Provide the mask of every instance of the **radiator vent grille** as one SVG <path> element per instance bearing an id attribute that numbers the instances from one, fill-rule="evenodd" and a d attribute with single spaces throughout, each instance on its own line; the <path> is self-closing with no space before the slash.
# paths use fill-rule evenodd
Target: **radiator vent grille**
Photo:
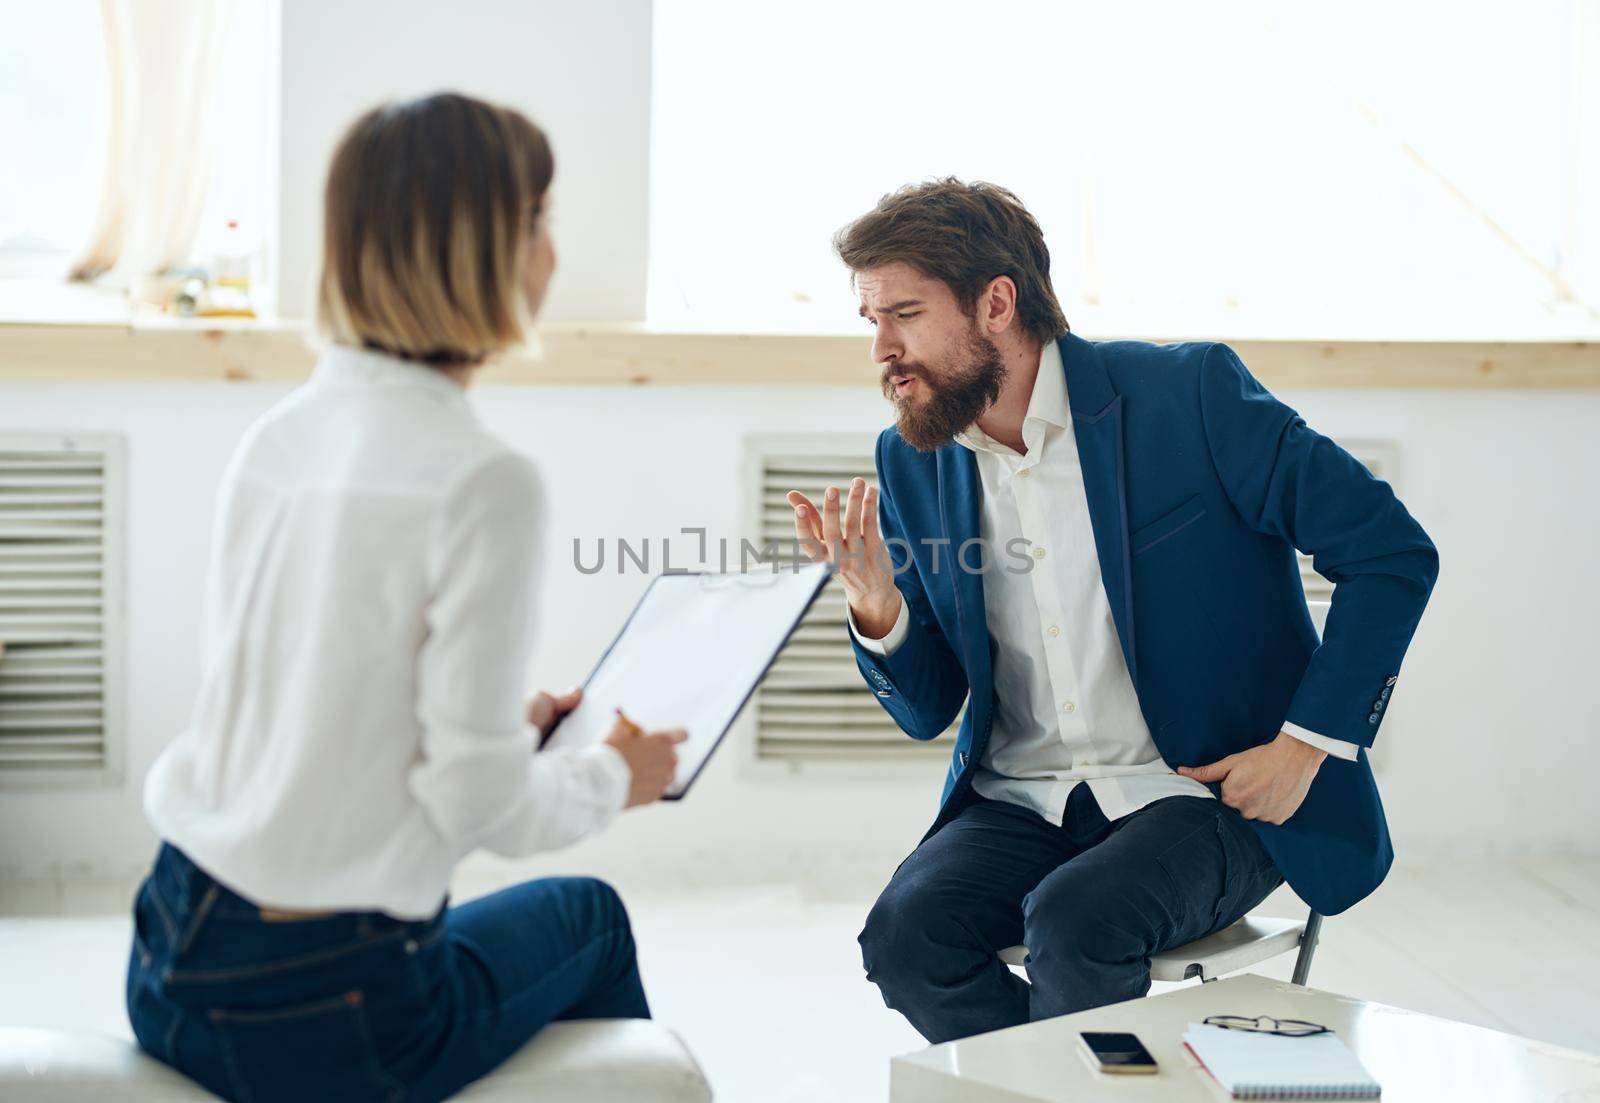
<path id="1" fill-rule="evenodd" d="M 883 709 L 859 673 L 849 639 L 844 592 L 835 579 L 829 582 L 779 657 L 755 696 L 757 757 L 769 760 L 890 760 L 949 756 L 956 726 L 931 742 L 914 741 L 905 735 Z M 785 495 L 798 489 L 820 505 L 825 488 L 830 485 L 846 490 L 852 478 L 862 477 L 874 484 L 873 438 L 768 437 L 750 441 L 755 500 L 753 536 L 762 548 L 772 550 L 762 561 L 792 562 L 797 554 L 793 514 Z"/>
<path id="2" fill-rule="evenodd" d="M 0 434 L 0 646 L 0 774 L 38 778 L 54 772 L 76 777 L 105 770 L 116 765 L 119 678 L 122 553 L 122 445 L 119 437 Z"/>

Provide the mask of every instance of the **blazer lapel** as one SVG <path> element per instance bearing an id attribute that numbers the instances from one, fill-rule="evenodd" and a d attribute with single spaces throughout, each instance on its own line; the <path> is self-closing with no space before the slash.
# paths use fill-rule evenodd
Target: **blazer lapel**
<path id="1" fill-rule="evenodd" d="M 1115 392 L 1092 344 L 1068 333 L 1059 343 L 1065 372 L 1068 397 L 1103 584 L 1133 685 L 1138 687 L 1127 516 L 1122 397 Z"/>
<path id="2" fill-rule="evenodd" d="M 939 564 L 954 596 L 963 659 L 974 703 L 984 724 L 974 727 L 974 739 L 982 741 L 986 733 L 991 703 L 987 698 L 992 692 L 992 672 L 982 574 L 962 568 L 959 554 L 964 543 L 980 536 L 981 491 L 975 455 L 961 444 L 950 443 L 937 451 L 938 498 L 941 527 L 948 544 L 940 550 Z"/>

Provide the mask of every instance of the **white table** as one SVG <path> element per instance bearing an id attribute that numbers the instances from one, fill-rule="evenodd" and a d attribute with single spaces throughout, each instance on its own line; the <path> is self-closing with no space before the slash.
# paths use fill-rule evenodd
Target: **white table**
<path id="1" fill-rule="evenodd" d="M 1227 1098 L 1180 1043 L 1188 1024 L 1213 1014 L 1264 1015 L 1312 1021 L 1334 1029 L 1382 1085 L 1384 1103 L 1437 1103 L 1480 1100 L 1502 1103 L 1600 1099 L 1600 1057 L 1483 1028 L 1255 976 L 1245 975 L 938 1045 L 894 1060 L 891 1066 L 891 1103 L 1018 1103 L 1097 1100 L 1131 1103 L 1223 1100 Z M 1153 1076 L 1105 1075 L 1091 1068 L 1079 1052 L 1078 1031 L 1134 1031 L 1156 1059 L 1160 1070 Z"/>

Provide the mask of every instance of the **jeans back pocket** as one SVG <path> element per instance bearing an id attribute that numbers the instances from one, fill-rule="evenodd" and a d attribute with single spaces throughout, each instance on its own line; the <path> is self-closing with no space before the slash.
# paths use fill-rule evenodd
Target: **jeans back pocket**
<path id="1" fill-rule="evenodd" d="M 340 995 L 293 1006 L 265 1010 L 213 1009 L 207 1012 L 236 1099 L 248 1103 L 270 1103 L 277 1100 L 399 1101 L 405 1089 L 379 1062 L 367 1020 L 363 991 L 353 990 Z"/>

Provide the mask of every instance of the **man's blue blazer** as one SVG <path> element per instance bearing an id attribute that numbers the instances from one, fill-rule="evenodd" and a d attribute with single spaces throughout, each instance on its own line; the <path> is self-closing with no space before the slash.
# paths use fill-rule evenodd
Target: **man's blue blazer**
<path id="1" fill-rule="evenodd" d="M 1249 821 L 1293 889 L 1316 911 L 1336 915 L 1368 895 L 1386 876 L 1394 854 L 1367 754 L 1389 708 L 1402 660 L 1438 573 L 1437 550 L 1387 485 L 1264 389 L 1227 345 L 1087 341 L 1069 334 L 1059 342 L 1101 575 L 1130 675 L 1155 745 L 1170 766 L 1200 766 L 1274 739 L 1285 721 L 1362 747 L 1356 762 L 1326 757 L 1301 807 L 1283 826 Z M 914 450 L 891 427 L 876 442 L 881 523 L 910 615 L 910 634 L 890 658 L 855 647 L 859 667 L 888 713 L 914 739 L 935 739 L 967 704 L 931 837 L 972 799 L 971 779 L 992 730 L 994 691 L 982 576 L 954 565 L 964 542 L 978 538 L 981 486 L 973 453 L 954 442 L 927 454 Z M 1320 643 L 1308 612 L 1295 556 L 1298 547 L 1336 587 Z M 974 568 L 985 558 L 973 545 L 964 558 Z M 998 548 L 988 562 L 1015 566 Z"/>

